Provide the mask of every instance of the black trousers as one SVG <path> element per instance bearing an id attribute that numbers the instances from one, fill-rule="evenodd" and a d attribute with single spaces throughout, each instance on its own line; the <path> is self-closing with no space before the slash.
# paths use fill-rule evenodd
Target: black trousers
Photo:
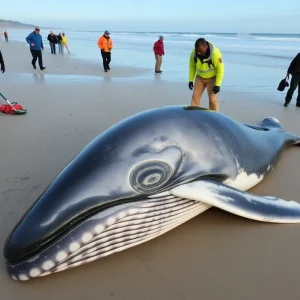
<path id="1" fill-rule="evenodd" d="M 36 66 L 36 62 L 38 58 L 38 61 L 40 68 L 43 68 L 42 53 L 42 51 L 40 50 L 31 50 L 33 49 L 30 50 L 33 58 L 32 60 L 32 64 L 35 68 Z"/>
<path id="2" fill-rule="evenodd" d="M 110 70 L 109 64 L 111 60 L 111 54 L 112 53 L 108 52 L 101 51 L 101 53 L 103 61 L 103 66 L 105 71 Z"/>
<path id="3" fill-rule="evenodd" d="M 291 80 L 289 89 L 286 96 L 285 100 L 288 104 L 291 101 L 293 94 L 297 87 L 298 87 L 298 92 L 297 103 L 300 104 L 300 74 L 296 75 L 294 75 Z"/>

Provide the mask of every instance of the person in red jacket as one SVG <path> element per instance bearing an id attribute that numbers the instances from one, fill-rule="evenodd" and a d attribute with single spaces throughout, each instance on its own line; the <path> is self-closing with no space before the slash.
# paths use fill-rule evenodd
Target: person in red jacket
<path id="1" fill-rule="evenodd" d="M 164 37 L 162 36 L 160 36 L 158 41 L 155 42 L 153 47 L 153 51 L 154 51 L 156 61 L 155 68 L 155 72 L 158 73 L 162 73 L 162 71 L 160 70 L 162 62 L 162 57 L 165 53 L 164 52 L 164 42 L 163 44 Z"/>

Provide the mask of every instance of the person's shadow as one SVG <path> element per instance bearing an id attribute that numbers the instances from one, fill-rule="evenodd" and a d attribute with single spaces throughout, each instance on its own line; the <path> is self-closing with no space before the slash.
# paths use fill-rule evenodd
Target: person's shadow
<path id="1" fill-rule="evenodd" d="M 39 84 L 42 85 L 43 85 L 45 78 L 44 79 L 44 74 L 33 74 L 34 81 Z"/>

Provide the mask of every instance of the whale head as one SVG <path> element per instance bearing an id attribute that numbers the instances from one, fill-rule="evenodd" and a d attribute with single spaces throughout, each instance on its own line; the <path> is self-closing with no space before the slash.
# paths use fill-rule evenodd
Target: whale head
<path id="1" fill-rule="evenodd" d="M 205 157 L 202 164 L 197 163 L 194 151 L 199 145 L 193 136 L 189 137 L 186 133 L 186 127 L 193 126 L 189 118 L 181 120 L 178 107 L 169 119 L 167 110 L 152 110 L 135 115 L 120 122 L 98 136 L 89 144 L 67 165 L 29 209 L 12 231 L 7 239 L 4 250 L 8 273 L 16 280 L 25 280 L 61 271 L 87 263 L 147 241 L 170 230 L 209 208 L 201 203 L 176 197 L 169 193 L 171 188 L 209 174 L 210 170 L 209 160 L 210 150 L 206 150 L 201 154 Z M 183 146 L 189 142 L 188 148 Z"/>

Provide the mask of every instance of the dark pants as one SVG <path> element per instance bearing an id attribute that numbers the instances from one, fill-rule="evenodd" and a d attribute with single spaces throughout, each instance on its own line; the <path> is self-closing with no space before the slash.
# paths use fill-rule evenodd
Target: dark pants
<path id="1" fill-rule="evenodd" d="M 5 41 L 8 42 L 8 36 L 5 36 Z"/>
<path id="2" fill-rule="evenodd" d="M 58 43 L 58 47 L 60 55 L 62 52 L 63 54 L 63 50 L 62 45 L 61 43 Z"/>
<path id="3" fill-rule="evenodd" d="M 103 60 L 103 66 L 105 71 L 110 70 L 109 64 L 111 60 L 111 54 L 112 53 L 108 52 L 101 51 L 101 53 Z"/>
<path id="4" fill-rule="evenodd" d="M 36 62 L 38 58 L 38 62 L 41 69 L 43 68 L 42 53 L 42 51 L 40 50 L 30 50 L 33 58 L 32 60 L 32 64 L 35 69 L 36 66 Z"/>
<path id="5" fill-rule="evenodd" d="M 285 99 L 285 102 L 289 103 L 291 101 L 293 94 L 297 87 L 298 87 L 298 93 L 297 100 L 297 104 L 300 104 L 300 74 L 296 75 L 293 75 L 290 84 L 290 86 Z"/>
<path id="6" fill-rule="evenodd" d="M 50 42 L 51 53 L 54 54 L 56 54 L 56 44 L 52 42 Z"/>

